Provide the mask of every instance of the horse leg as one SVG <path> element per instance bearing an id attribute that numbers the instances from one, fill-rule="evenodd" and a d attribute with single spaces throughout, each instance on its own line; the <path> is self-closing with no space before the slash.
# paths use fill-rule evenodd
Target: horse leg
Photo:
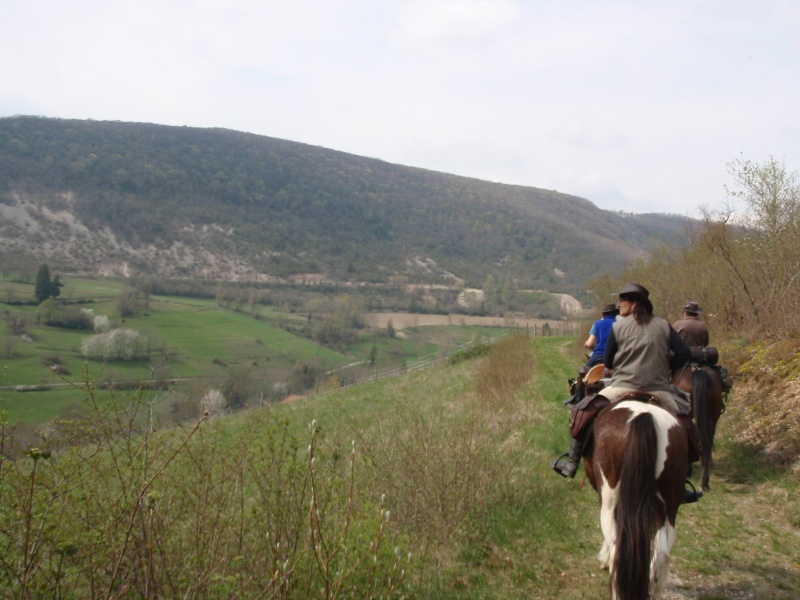
<path id="1" fill-rule="evenodd" d="M 652 594 L 653 598 L 658 598 L 668 577 L 669 567 L 671 556 L 671 548 L 675 540 L 675 527 L 665 518 L 664 524 L 657 530 L 654 540 L 654 554 L 651 569 Z"/>
<path id="2" fill-rule="evenodd" d="M 692 378 L 693 389 L 692 396 L 695 403 L 695 418 L 697 430 L 700 437 L 702 470 L 701 483 L 701 488 L 704 492 L 709 490 L 709 482 L 711 458 L 714 436 L 715 424 L 711 414 L 711 406 L 712 378 L 704 369 L 695 371 Z"/>
<path id="3" fill-rule="evenodd" d="M 703 468 L 701 482 L 701 489 L 705 492 L 710 490 L 709 482 L 710 480 L 710 470 L 712 459 L 713 440 L 715 436 L 715 430 L 716 424 L 712 422 L 710 425 L 711 433 L 710 439 L 711 441 L 708 445 L 708 447 L 704 446 L 702 450 L 703 458 Z"/>
<path id="4" fill-rule="evenodd" d="M 615 515 L 617 500 L 617 489 L 610 486 L 602 471 L 600 473 L 601 477 L 600 496 L 601 504 L 600 523 L 604 538 L 603 544 L 597 557 L 603 569 L 609 569 L 614 555 L 616 544 L 616 526 Z"/>

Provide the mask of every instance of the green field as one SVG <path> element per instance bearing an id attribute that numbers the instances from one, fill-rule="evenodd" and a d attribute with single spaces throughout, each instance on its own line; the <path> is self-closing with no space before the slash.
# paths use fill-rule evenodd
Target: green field
<path id="1" fill-rule="evenodd" d="M 334 373 L 343 383 L 371 372 L 397 368 L 411 361 L 475 340 L 497 336 L 504 329 L 461 325 L 406 328 L 402 336 L 390 337 L 383 331 L 364 330 L 342 351 L 334 351 L 290 331 L 304 325 L 305 317 L 294 313 L 282 313 L 270 306 L 258 306 L 255 314 L 221 308 L 211 299 L 153 296 L 146 307 L 123 319 L 119 317 L 116 299 L 125 288 L 124 284 L 106 280 L 69 279 L 62 291 L 62 298 L 73 300 L 71 306 L 93 310 L 94 314 L 108 316 L 114 327 L 128 328 L 144 334 L 152 341 L 153 351 L 149 360 L 103 362 L 80 355 L 81 343 L 93 332 L 46 326 L 40 323 L 38 308 L 33 305 L 3 304 L 5 317 L 23 317 L 29 341 L 23 342 L 6 332 L 6 346 L 0 358 L 0 392 L 11 422 L 39 423 L 72 410 L 83 403 L 86 394 L 73 384 L 89 381 L 109 384 L 145 381 L 180 381 L 178 388 L 185 395 L 195 394 L 199 386 L 212 386 L 215 382 L 232 378 L 263 382 L 266 391 L 277 382 L 285 381 L 294 366 L 314 361 L 325 371 Z M 0 300 L 32 298 L 33 285 L 5 282 L 0 287 Z M 374 352 L 376 361 L 368 367 L 343 367 L 366 361 Z M 50 368 L 54 360 L 61 364 L 65 374 L 58 374 Z M 16 391 L 17 386 L 37 386 L 37 391 Z"/>

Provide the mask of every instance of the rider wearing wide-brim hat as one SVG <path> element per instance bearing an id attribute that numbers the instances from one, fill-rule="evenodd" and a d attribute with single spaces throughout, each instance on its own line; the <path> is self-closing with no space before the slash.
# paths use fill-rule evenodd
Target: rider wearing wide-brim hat
<path id="1" fill-rule="evenodd" d="M 673 327 L 676 331 L 687 343 L 691 347 L 706 347 L 709 345 L 710 335 L 708 325 L 699 317 L 699 313 L 703 310 L 696 301 L 690 301 L 684 307 L 683 317 L 673 323 Z"/>
<path id="2" fill-rule="evenodd" d="M 607 341 L 603 361 L 605 366 L 612 371 L 610 383 L 595 396 L 584 399 L 573 411 L 584 411 L 596 399 L 604 398 L 612 404 L 620 400 L 629 393 L 646 392 L 676 416 L 687 431 L 690 440 L 694 438 L 689 432 L 694 426 L 688 415 L 688 400 L 674 396 L 670 375 L 689 361 L 691 357 L 691 349 L 667 321 L 653 314 L 653 305 L 649 298 L 649 291 L 639 283 L 627 283 L 616 295 L 620 318 L 614 322 Z M 553 461 L 552 468 L 562 476 L 570 478 L 575 476 L 586 439 L 584 434 L 575 434 L 582 437 L 573 437 L 569 452 Z M 696 501 L 700 494 L 687 490 L 684 499 L 685 503 Z"/>
<path id="3" fill-rule="evenodd" d="M 644 391 L 653 395 L 669 410 L 674 414 L 689 407 L 682 405 L 682 400 L 674 396 L 671 383 L 671 374 L 688 362 L 691 357 L 691 349 L 667 321 L 653 314 L 653 307 L 648 290 L 638 283 L 628 283 L 617 293 L 620 316 L 615 323 L 607 341 L 604 357 L 604 365 L 612 371 L 611 383 L 600 392 L 613 404 L 629 392 Z"/>
<path id="4" fill-rule="evenodd" d="M 588 368 L 603 361 L 607 340 L 614 322 L 619 311 L 615 303 L 611 303 L 604 306 L 601 310 L 601 318 L 593 323 L 586 341 L 583 346 L 591 352 L 587 361 L 584 366 Z"/>

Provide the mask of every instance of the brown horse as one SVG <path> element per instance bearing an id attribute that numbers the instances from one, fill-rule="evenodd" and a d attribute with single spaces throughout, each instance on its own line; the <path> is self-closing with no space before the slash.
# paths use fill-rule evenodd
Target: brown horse
<path id="1" fill-rule="evenodd" d="M 701 446 L 701 462 L 703 466 L 701 485 L 703 491 L 709 491 L 709 477 L 716 426 L 724 409 L 722 383 L 719 375 L 716 370 L 711 367 L 694 363 L 691 363 L 675 374 L 672 383 L 691 397 L 693 417 L 699 433 Z"/>
<path id="2" fill-rule="evenodd" d="M 669 412 L 657 406 L 636 401 L 621 401 L 602 411 L 595 420 L 592 437 L 584 454 L 584 466 L 588 480 L 599 495 L 601 507 L 600 523 L 605 538 L 597 559 L 609 569 L 612 598 L 622 600 L 644 600 L 657 597 L 668 575 L 671 548 L 675 539 L 675 519 L 684 494 L 684 483 L 688 462 L 688 443 L 685 430 Z"/>

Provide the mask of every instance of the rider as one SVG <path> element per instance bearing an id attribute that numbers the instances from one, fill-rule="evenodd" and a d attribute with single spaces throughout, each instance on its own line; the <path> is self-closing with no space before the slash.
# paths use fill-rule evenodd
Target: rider
<path id="1" fill-rule="evenodd" d="M 709 329 L 706 323 L 699 318 L 699 313 L 703 310 L 696 301 L 690 301 L 684 307 L 683 318 L 674 322 L 673 327 L 676 331 L 690 347 L 707 347 L 709 344 Z"/>
<path id="2" fill-rule="evenodd" d="M 614 303 L 604 306 L 601 312 L 602 318 L 594 322 L 590 329 L 589 336 L 583 346 L 592 352 L 584 366 L 589 368 L 603 361 L 608 336 L 619 312 L 619 311 Z"/>
<path id="3" fill-rule="evenodd" d="M 705 348 L 709 346 L 709 328 L 705 322 L 698 316 L 703 310 L 696 301 L 689 301 L 684 307 L 683 318 L 674 322 L 673 327 L 690 347 L 696 347 Z M 728 393 L 732 388 L 732 382 L 730 377 L 726 368 L 718 364 L 708 365 L 716 371 L 720 378 L 722 385 L 723 392 Z"/>
<path id="4" fill-rule="evenodd" d="M 614 404 L 626 394 L 635 391 L 645 391 L 656 397 L 672 414 L 688 408 L 683 399 L 674 397 L 671 384 L 671 374 L 689 361 L 691 357 L 691 349 L 665 319 L 654 316 L 648 290 L 637 283 L 627 283 L 618 294 L 620 314 L 623 318 L 616 322 L 608 339 L 604 360 L 606 367 L 613 370 L 610 385 L 603 389 L 601 394 Z"/>
<path id="5" fill-rule="evenodd" d="M 648 290 L 637 283 L 627 283 L 617 295 L 620 318 L 614 323 L 606 344 L 603 364 L 612 371 L 611 383 L 599 393 L 613 404 L 630 392 L 643 391 L 653 396 L 668 410 L 674 414 L 688 412 L 688 401 L 673 394 L 671 383 L 671 373 L 685 364 L 691 358 L 691 350 L 667 321 L 653 315 L 653 309 Z M 584 440 L 573 438 L 569 453 L 556 460 L 551 467 L 564 477 L 574 477 L 582 454 Z M 687 490 L 685 502 L 697 501 L 698 494 Z M 687 415 L 681 422 L 685 427 L 694 427 Z"/>
<path id="6" fill-rule="evenodd" d="M 588 337 L 584 344 L 584 348 L 591 351 L 587 361 L 579 371 L 575 393 L 570 402 L 575 403 L 579 401 L 583 397 L 585 392 L 583 380 L 586 375 L 593 366 L 603 362 L 606 344 L 609 334 L 619 311 L 614 303 L 605 305 L 601 311 L 601 318 L 592 324 Z"/>

